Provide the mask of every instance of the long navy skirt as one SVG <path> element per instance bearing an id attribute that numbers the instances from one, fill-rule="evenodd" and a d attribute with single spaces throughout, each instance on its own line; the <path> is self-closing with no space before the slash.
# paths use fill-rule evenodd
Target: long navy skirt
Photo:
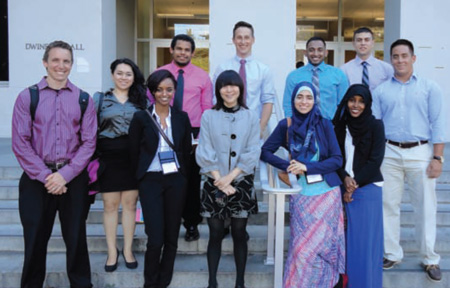
<path id="1" fill-rule="evenodd" d="M 346 246 L 347 262 L 348 288 L 382 288 L 382 282 L 383 246 L 383 227 L 382 204 L 382 188 L 373 184 L 369 184 L 355 190 L 353 194 L 353 201 L 345 204 L 347 216 Z"/>

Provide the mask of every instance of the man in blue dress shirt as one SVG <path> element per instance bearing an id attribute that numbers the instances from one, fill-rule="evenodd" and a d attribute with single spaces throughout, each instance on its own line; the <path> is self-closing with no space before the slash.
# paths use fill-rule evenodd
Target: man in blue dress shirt
<path id="1" fill-rule="evenodd" d="M 436 180 L 440 175 L 442 170 L 444 145 L 444 124 L 443 99 L 441 91 L 435 82 L 420 77 L 413 72 L 413 64 L 416 58 L 413 45 L 409 40 L 399 39 L 392 44 L 390 49 L 391 61 L 394 68 L 394 77 L 380 84 L 373 93 L 373 114 L 384 122 L 386 139 L 387 143 L 384 160 L 381 168 L 384 179 L 383 194 L 384 253 L 383 269 L 389 269 L 402 260 L 403 256 L 402 248 L 399 243 L 400 239 L 400 206 L 404 189 L 404 179 L 407 181 L 415 214 L 416 238 L 420 248 L 420 253 L 423 257 L 422 263 L 429 279 L 436 282 L 440 281 L 442 276 L 439 266 L 440 257 L 434 250 L 436 235 L 436 218 L 437 202 L 435 190 Z"/>
<path id="2" fill-rule="evenodd" d="M 262 136 L 272 113 L 273 104 L 275 99 L 276 93 L 272 74 L 268 66 L 256 60 L 252 55 L 252 47 L 255 41 L 253 26 L 249 23 L 242 21 L 238 21 L 233 28 L 233 36 L 232 40 L 235 46 L 236 51 L 236 55 L 232 58 L 219 65 L 216 70 L 213 77 L 213 87 L 215 87 L 215 83 L 218 76 L 225 70 L 233 70 L 239 73 L 243 79 L 245 87 L 245 98 L 246 106 L 251 110 L 255 110 L 260 118 L 260 129 Z"/>
<path id="3" fill-rule="evenodd" d="M 328 54 L 325 41 L 320 37 L 311 37 L 306 44 L 306 55 L 308 60 L 308 64 L 291 72 L 287 77 L 283 99 L 283 107 L 286 117 L 292 117 L 291 98 L 292 90 L 299 82 L 306 81 L 311 82 L 318 92 L 319 105 L 322 115 L 328 119 L 333 119 L 336 110 L 348 87 L 348 81 L 343 71 L 330 65 L 323 63 Z"/>
<path id="4" fill-rule="evenodd" d="M 366 84 L 372 92 L 378 85 L 392 77 L 394 72 L 392 65 L 383 61 L 376 59 L 373 55 L 374 46 L 375 42 L 373 33 L 368 27 L 361 27 L 354 31 L 353 40 L 353 46 L 357 54 L 355 58 L 341 66 L 341 68 L 347 77 L 350 85 L 355 84 Z"/>

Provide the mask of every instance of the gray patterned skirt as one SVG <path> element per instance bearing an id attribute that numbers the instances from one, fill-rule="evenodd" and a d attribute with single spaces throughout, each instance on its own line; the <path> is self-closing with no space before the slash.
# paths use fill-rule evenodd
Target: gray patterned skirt
<path id="1" fill-rule="evenodd" d="M 251 214 L 256 214 L 258 211 L 258 205 L 256 197 L 256 192 L 254 186 L 254 175 L 246 175 L 242 180 L 232 182 L 232 186 L 236 189 L 236 193 L 230 196 L 223 195 L 223 193 L 218 188 L 214 186 L 214 179 L 208 177 L 203 186 L 201 193 L 201 205 L 200 212 L 203 217 L 220 219 L 233 218 L 247 218 Z"/>

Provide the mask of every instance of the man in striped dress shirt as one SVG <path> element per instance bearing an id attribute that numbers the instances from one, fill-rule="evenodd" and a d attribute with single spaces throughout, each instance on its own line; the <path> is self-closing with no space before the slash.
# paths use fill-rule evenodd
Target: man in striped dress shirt
<path id="1" fill-rule="evenodd" d="M 45 277 L 46 257 L 47 245 L 52 231 L 56 213 L 58 211 L 63 239 L 66 245 L 67 271 L 71 287 L 92 287 L 90 265 L 86 237 L 86 219 L 89 209 L 88 184 L 88 175 L 85 169 L 95 149 L 97 124 L 93 101 L 89 96 L 87 108 L 82 117 L 79 100 L 80 89 L 71 83 L 68 78 L 73 62 L 73 53 L 70 45 L 62 41 L 55 41 L 47 45 L 42 62 L 48 74 L 37 85 L 39 100 L 33 118 L 31 111 L 31 96 L 28 88 L 20 93 L 14 106 L 12 125 L 12 147 L 19 163 L 24 171 L 19 183 L 19 211 L 24 233 L 25 254 L 21 282 L 21 287 L 42 287 Z"/>

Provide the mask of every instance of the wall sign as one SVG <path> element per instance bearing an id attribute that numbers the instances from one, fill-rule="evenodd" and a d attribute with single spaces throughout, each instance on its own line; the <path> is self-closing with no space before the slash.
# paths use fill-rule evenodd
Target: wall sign
<path id="1" fill-rule="evenodd" d="M 49 43 L 25 43 L 25 50 L 45 50 L 48 44 Z M 82 43 L 71 44 L 73 50 L 76 51 L 84 51 L 85 49 Z"/>

